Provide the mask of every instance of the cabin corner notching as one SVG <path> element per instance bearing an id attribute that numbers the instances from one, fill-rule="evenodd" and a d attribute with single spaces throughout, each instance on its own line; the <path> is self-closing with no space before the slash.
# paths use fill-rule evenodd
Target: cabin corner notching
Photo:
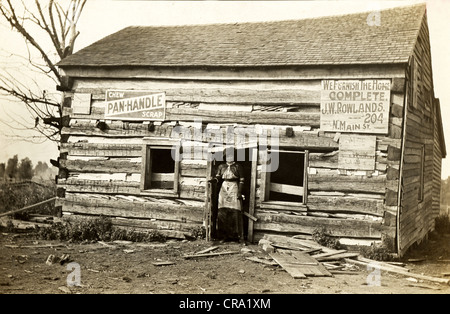
<path id="1" fill-rule="evenodd" d="M 213 189 L 207 182 L 215 172 L 227 147 L 235 148 L 246 179 L 244 187 L 245 237 L 254 241 L 269 233 L 310 236 L 317 228 L 324 227 L 344 243 L 365 245 L 386 240 L 391 243 L 390 249 L 402 254 L 415 242 L 420 241 L 431 230 L 439 208 L 440 166 L 445 153 L 439 102 L 434 96 L 425 6 L 419 5 L 381 11 L 385 25 L 374 27 L 367 25 L 367 13 L 293 21 L 165 27 L 130 27 L 105 38 L 62 60 L 58 65 L 73 84 L 64 93 L 63 115 L 67 121 L 62 131 L 60 164 L 67 172 L 58 179 L 59 189 L 64 191 L 59 199 L 64 215 L 90 216 L 104 215 L 112 218 L 115 224 L 144 230 L 155 229 L 169 236 L 182 238 L 194 228 L 209 227 L 216 200 Z M 149 54 L 136 56 L 131 53 L 118 59 L 118 49 L 126 49 L 127 45 L 141 48 Z M 299 31 L 305 42 L 288 41 L 282 48 L 275 41 Z M 208 40 L 208 50 L 197 51 L 203 40 Z M 143 38 L 165 38 L 163 42 L 143 40 Z M 330 32 L 339 26 L 340 34 Z M 263 44 L 267 49 L 256 49 Z M 194 41 L 183 42 L 185 37 Z"/>

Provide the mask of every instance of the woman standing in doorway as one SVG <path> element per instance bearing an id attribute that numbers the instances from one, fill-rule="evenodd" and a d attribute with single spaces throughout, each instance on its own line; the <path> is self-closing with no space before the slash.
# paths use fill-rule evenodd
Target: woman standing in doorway
<path id="1" fill-rule="evenodd" d="M 244 184 L 243 167 L 234 161 L 234 153 L 226 153 L 226 163 L 219 165 L 215 178 L 209 181 L 214 182 L 221 183 L 218 201 L 217 228 L 216 232 L 218 239 L 226 241 L 235 240 L 244 241 L 243 236 L 242 203 L 243 198 L 242 193 Z"/>

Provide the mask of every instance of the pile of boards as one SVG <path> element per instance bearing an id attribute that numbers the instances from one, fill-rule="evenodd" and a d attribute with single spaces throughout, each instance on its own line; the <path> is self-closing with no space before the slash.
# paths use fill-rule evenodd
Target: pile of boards
<path id="1" fill-rule="evenodd" d="M 337 250 L 323 246 L 312 240 L 299 239 L 292 237 L 266 234 L 258 243 L 262 248 L 274 260 L 270 261 L 254 258 L 247 258 L 255 262 L 275 263 L 280 266 L 294 278 L 301 278 L 325 276 L 333 276 L 336 274 L 356 274 L 359 269 L 357 266 L 364 270 L 377 269 L 388 272 L 413 278 L 446 284 L 450 284 L 450 279 L 427 276 L 413 273 L 401 263 L 397 262 L 385 262 L 377 261 L 365 258 L 358 252 L 350 252 L 346 250 Z"/>

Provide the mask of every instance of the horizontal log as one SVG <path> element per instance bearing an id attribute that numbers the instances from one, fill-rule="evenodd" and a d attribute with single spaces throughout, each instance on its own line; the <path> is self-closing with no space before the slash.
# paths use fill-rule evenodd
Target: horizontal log
<path id="1" fill-rule="evenodd" d="M 100 215 L 112 217 L 134 218 L 145 219 L 153 219 L 169 221 L 188 222 L 202 223 L 204 208 L 203 206 L 190 206 L 183 204 L 176 205 L 172 203 L 154 201 L 134 202 L 124 200 L 110 199 L 95 199 L 87 195 L 67 196 L 63 201 L 63 211 L 88 215 Z"/>
<path id="2" fill-rule="evenodd" d="M 120 159 L 112 159 L 104 161 L 103 160 L 97 161 L 75 160 L 60 160 L 61 166 L 67 168 L 71 172 L 86 172 L 115 173 L 119 172 L 132 173 L 141 173 L 141 163 L 131 162 L 126 160 Z"/>
<path id="3" fill-rule="evenodd" d="M 95 193 L 118 194 L 125 194 L 140 195 L 140 182 L 107 181 L 85 180 L 83 179 L 70 178 L 66 180 L 59 180 L 58 185 L 66 189 L 66 192 L 82 192 Z"/>
<path id="4" fill-rule="evenodd" d="M 308 189 L 316 191 L 327 191 L 358 192 L 381 193 L 385 194 L 386 184 L 386 176 L 384 175 L 377 176 L 371 177 L 355 176 L 335 175 L 308 175 Z"/>
<path id="5" fill-rule="evenodd" d="M 118 157 L 138 157 L 142 156 L 142 145 L 115 144 L 106 144 L 84 143 L 62 143 L 61 146 L 60 152 L 63 153 L 67 152 L 69 155 L 78 156 L 95 156 Z"/>
<path id="6" fill-rule="evenodd" d="M 106 67 L 66 67 L 64 70 L 68 76 L 76 78 L 100 78 L 98 79 L 110 78 L 115 79 L 120 78 L 146 81 L 150 79 L 165 80 L 185 80 L 190 81 L 194 80 L 205 81 L 223 81 L 260 82 L 271 81 L 279 83 L 298 80 L 306 81 L 315 79 L 320 80 L 327 78 L 332 79 L 366 79 L 405 78 L 405 69 L 403 64 L 387 64 L 383 65 L 377 64 L 368 64 L 363 67 L 360 65 L 350 65 L 330 67 L 283 67 L 263 68 L 257 67 L 241 69 L 237 68 L 219 68 L 215 69 L 185 68 L 187 69 L 166 67 L 161 68 L 149 67 L 114 67 L 110 68 Z"/>
<path id="7" fill-rule="evenodd" d="M 142 219 L 112 218 L 113 225 L 124 226 L 136 228 L 148 229 L 152 229 L 160 231 L 164 230 L 168 230 L 177 231 L 181 233 L 185 232 L 190 235 L 192 229 L 200 227 L 203 223 L 190 223 L 167 221 Z"/>
<path id="8" fill-rule="evenodd" d="M 181 161 L 180 166 L 180 172 L 181 176 L 190 177 L 198 177 L 205 178 L 206 176 L 206 163 L 202 160 L 198 162 L 200 163 L 191 163 L 187 161 Z"/>
<path id="9" fill-rule="evenodd" d="M 388 228 L 377 222 L 344 219 L 315 217 L 278 214 L 257 213 L 258 221 L 253 224 L 256 231 L 272 231 L 294 233 L 308 234 L 312 235 L 315 230 L 320 227 L 326 227 L 331 236 L 339 237 L 380 239 L 383 232 L 387 231 Z"/>
<path id="10" fill-rule="evenodd" d="M 351 197 L 332 197 L 326 196 L 308 195 L 308 211 L 320 211 L 334 213 L 352 213 L 367 214 L 382 217 L 384 212 L 383 200 L 369 199 L 365 198 Z"/>
<path id="11" fill-rule="evenodd" d="M 167 101 L 188 102 L 222 103 L 227 104 L 235 103 L 244 104 L 252 104 L 256 103 L 267 104 L 320 103 L 320 81 L 289 81 L 281 83 L 266 81 L 268 82 L 211 81 L 182 81 L 176 80 L 170 81 L 148 80 L 143 79 L 139 80 L 107 79 L 91 79 L 89 80 L 76 80 L 73 89 L 80 93 L 90 93 L 98 96 L 94 98 L 104 97 L 107 89 L 127 89 L 146 90 L 150 93 L 164 92 Z"/>
<path id="12" fill-rule="evenodd" d="M 338 167 L 338 162 L 339 154 L 337 153 L 333 154 L 317 153 L 310 153 L 309 156 L 309 165 L 310 167 L 319 168 L 326 168 L 337 169 Z"/>
<path id="13" fill-rule="evenodd" d="M 316 112 L 255 112 L 221 111 L 220 113 L 212 111 L 194 109 L 176 108 L 166 109 L 166 120 L 179 121 L 189 121 L 200 120 L 204 123 L 230 123 L 253 124 L 267 124 L 267 123 L 279 125 L 308 125 L 314 127 L 320 127 L 320 115 L 318 111 Z"/>

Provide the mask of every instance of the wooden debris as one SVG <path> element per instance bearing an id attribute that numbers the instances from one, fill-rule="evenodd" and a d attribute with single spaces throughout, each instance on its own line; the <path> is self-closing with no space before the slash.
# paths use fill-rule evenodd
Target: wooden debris
<path id="1" fill-rule="evenodd" d="M 411 258 L 406 261 L 413 263 L 420 262 L 427 260 L 424 258 Z"/>
<path id="2" fill-rule="evenodd" d="M 270 253 L 269 255 L 285 270 L 295 279 L 304 278 L 306 278 L 306 275 L 301 272 L 296 262 L 295 258 L 289 255 L 282 254 L 276 253 Z"/>
<path id="3" fill-rule="evenodd" d="M 49 244 L 47 245 L 5 245 L 5 247 L 10 248 L 50 248 L 66 246 L 63 244 Z"/>
<path id="4" fill-rule="evenodd" d="M 417 274 L 403 270 L 397 270 L 390 267 L 386 267 L 386 266 L 382 264 L 378 264 L 377 267 L 381 270 L 397 274 L 424 280 L 441 283 L 449 285 L 450 283 L 450 279 L 446 279 L 442 278 L 428 276 Z M 364 262 L 357 260 L 347 258 L 347 259 L 344 260 L 348 263 L 350 263 L 366 267 L 371 263 Z"/>
<path id="5" fill-rule="evenodd" d="M 345 252 L 347 253 L 342 253 L 331 255 L 333 256 L 321 257 L 318 258 L 314 256 L 313 257 L 319 261 L 331 261 L 338 260 L 346 258 L 351 258 L 358 257 L 359 255 L 359 253 L 351 252 Z"/>
<path id="6" fill-rule="evenodd" d="M 361 257 L 363 256 L 358 256 L 356 259 L 359 261 L 365 262 L 367 263 L 379 265 L 383 265 L 385 268 L 389 268 L 395 270 L 406 272 L 409 272 L 410 270 L 406 268 L 399 266 L 390 264 L 385 262 L 372 260 L 367 258 Z"/>
<path id="7" fill-rule="evenodd" d="M 334 275 L 334 274 L 351 275 L 356 275 L 359 273 L 355 271 L 351 271 L 337 270 L 330 270 L 330 273 Z"/>
<path id="8" fill-rule="evenodd" d="M 332 276 L 332 274 L 321 264 L 309 255 L 303 252 L 297 251 L 279 250 L 279 252 L 269 254 L 274 260 L 294 278 L 306 278 L 306 276 Z"/>
<path id="9" fill-rule="evenodd" d="M 188 255 L 184 255 L 183 258 L 188 259 L 200 257 L 207 257 L 218 256 L 223 255 L 236 254 L 240 253 L 240 251 L 226 251 L 222 252 L 212 253 L 198 254 Z"/>
<path id="10" fill-rule="evenodd" d="M 339 250 L 335 252 L 329 252 L 317 254 L 313 255 L 313 257 L 317 259 L 317 258 L 328 257 L 336 254 L 345 253 L 348 251 L 346 250 Z"/>
<path id="11" fill-rule="evenodd" d="M 210 247 L 195 253 L 193 254 L 204 254 L 215 250 L 219 248 L 218 246 L 214 246 Z"/>
<path id="12" fill-rule="evenodd" d="M 272 260 L 268 260 L 264 259 L 254 256 L 250 257 L 247 257 L 246 259 L 251 261 L 267 265 L 271 266 L 275 266 L 279 265 L 278 263 Z"/>
<path id="13" fill-rule="evenodd" d="M 388 261 L 385 263 L 396 266 L 404 267 L 406 264 L 402 262 L 396 262 Z"/>
<path id="14" fill-rule="evenodd" d="M 157 262 L 153 262 L 151 263 L 155 266 L 163 266 L 174 265 L 175 263 L 176 262 L 168 261 L 159 261 Z"/>
<path id="15" fill-rule="evenodd" d="M 406 286 L 412 287 L 416 287 L 426 289 L 437 290 L 441 290 L 441 288 L 440 287 L 430 286 L 432 285 L 420 284 L 407 284 Z"/>

